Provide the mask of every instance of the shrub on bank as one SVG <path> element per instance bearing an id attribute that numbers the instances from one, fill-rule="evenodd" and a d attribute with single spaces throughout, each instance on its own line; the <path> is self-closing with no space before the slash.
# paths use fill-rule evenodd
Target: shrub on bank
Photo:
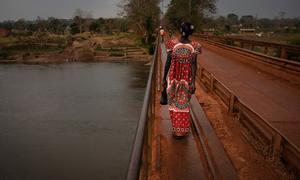
<path id="1" fill-rule="evenodd" d="M 4 51 L 1 51 L 0 54 L 0 60 L 3 59 L 7 59 L 7 58 L 9 55 L 9 53 Z"/>
<path id="2" fill-rule="evenodd" d="M 111 56 L 118 56 L 119 57 L 124 56 L 124 53 L 119 51 L 115 52 L 111 52 L 110 55 Z"/>
<path id="3" fill-rule="evenodd" d="M 150 44 L 148 47 L 148 51 L 149 55 L 153 55 L 155 51 L 155 44 Z"/>

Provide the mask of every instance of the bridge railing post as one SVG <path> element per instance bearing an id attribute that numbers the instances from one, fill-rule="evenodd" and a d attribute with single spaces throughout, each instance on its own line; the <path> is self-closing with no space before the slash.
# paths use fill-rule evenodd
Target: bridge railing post
<path id="1" fill-rule="evenodd" d="M 240 41 L 240 44 L 241 48 L 244 48 L 244 42 L 242 41 Z"/>
<path id="2" fill-rule="evenodd" d="M 229 104 L 228 112 L 232 114 L 234 111 L 234 105 L 236 100 L 236 96 L 232 93 L 230 93 L 230 97 Z"/>
<path id="3" fill-rule="evenodd" d="M 199 76 L 200 82 L 202 77 L 203 72 L 203 68 L 199 66 Z"/>
<path id="4" fill-rule="evenodd" d="M 214 88 L 214 85 L 215 79 L 211 74 L 210 81 L 210 90 L 209 88 L 210 92 L 213 92 Z"/>
<path id="5" fill-rule="evenodd" d="M 255 45 L 253 44 L 251 44 L 251 51 L 254 51 Z"/>
<path id="6" fill-rule="evenodd" d="M 264 49 L 264 54 L 266 54 L 267 56 L 268 52 L 268 46 L 265 46 Z"/>
<path id="7" fill-rule="evenodd" d="M 285 48 L 280 48 L 280 58 L 285 59 L 287 59 L 287 52 Z"/>
<path id="8" fill-rule="evenodd" d="M 282 149 L 281 144 L 282 146 L 282 140 L 283 140 L 281 136 L 279 135 L 281 134 L 275 133 L 277 134 L 273 135 L 272 140 L 272 153 L 271 155 L 273 159 L 278 160 L 280 159 L 281 149 Z"/>

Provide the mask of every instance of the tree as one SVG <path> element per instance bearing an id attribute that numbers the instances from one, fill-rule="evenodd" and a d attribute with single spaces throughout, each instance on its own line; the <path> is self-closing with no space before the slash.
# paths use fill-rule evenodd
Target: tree
<path id="1" fill-rule="evenodd" d="M 231 13 L 227 15 L 227 18 L 229 25 L 234 25 L 238 24 L 238 15 L 234 14 L 235 13 Z"/>
<path id="2" fill-rule="evenodd" d="M 215 13 L 216 9 L 216 0 L 188 0 L 188 3 L 187 0 L 171 0 L 169 7 L 165 16 L 169 24 L 171 24 L 174 28 L 178 28 L 180 24 L 184 21 L 190 21 L 196 28 L 200 28 L 203 24 L 202 23 L 203 19 L 211 14 Z"/>
<path id="3" fill-rule="evenodd" d="M 20 30 L 25 30 L 26 28 L 26 23 L 24 19 L 20 19 L 16 21 L 14 25 L 15 29 Z"/>
<path id="4" fill-rule="evenodd" d="M 13 21 L 2 21 L 4 22 L 0 22 L 0 26 L 1 28 L 5 28 L 11 30 L 14 26 L 15 22 Z"/>
<path id="5" fill-rule="evenodd" d="M 258 20 L 258 24 L 262 29 L 267 30 L 271 29 L 273 26 L 272 20 L 271 20 L 267 18 L 263 18 Z"/>
<path id="6" fill-rule="evenodd" d="M 34 23 L 30 23 L 29 25 L 28 23 L 27 30 L 30 31 L 32 33 L 37 31 L 37 25 Z"/>
<path id="7" fill-rule="evenodd" d="M 63 34 L 64 31 L 67 25 L 62 22 L 58 19 L 53 17 L 49 17 L 47 21 L 48 30 L 53 33 L 58 34 Z"/>
<path id="8" fill-rule="evenodd" d="M 241 23 L 244 27 L 249 28 L 253 28 L 254 26 L 254 17 L 251 15 L 244 15 L 246 16 L 242 16 L 240 20 Z"/>
<path id="9" fill-rule="evenodd" d="M 80 33 L 80 31 L 77 24 L 76 23 L 72 23 L 70 26 L 71 30 L 70 28 L 71 34 L 75 34 Z"/>
<path id="10" fill-rule="evenodd" d="M 73 20 L 78 27 L 80 33 L 82 33 L 84 31 L 89 31 L 89 29 L 91 22 L 92 16 L 91 12 L 85 11 L 81 9 L 76 9 L 74 13 L 74 17 Z"/>
<path id="11" fill-rule="evenodd" d="M 43 32 L 47 31 L 47 23 L 44 19 L 39 16 L 38 16 L 36 20 L 36 24 L 38 32 Z"/>
<path id="12" fill-rule="evenodd" d="M 155 28 L 159 26 L 159 21 L 160 9 L 158 5 L 160 1 L 161 0 L 124 0 L 122 5 L 123 13 L 128 20 L 128 23 L 132 26 L 130 26 L 137 34 L 142 35 L 146 35 L 147 39 L 151 39 L 153 33 Z"/>
<path id="13" fill-rule="evenodd" d="M 100 18 L 92 22 L 90 26 L 90 30 L 94 32 L 99 32 L 104 33 L 104 28 L 105 20 L 102 18 Z"/>

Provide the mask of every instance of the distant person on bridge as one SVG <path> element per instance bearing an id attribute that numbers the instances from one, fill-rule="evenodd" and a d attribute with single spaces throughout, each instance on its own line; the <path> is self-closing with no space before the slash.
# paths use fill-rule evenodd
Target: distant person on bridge
<path id="1" fill-rule="evenodd" d="M 166 47 L 168 55 L 167 60 L 165 65 L 163 81 L 163 86 L 168 88 L 167 89 L 170 117 L 173 129 L 173 136 L 176 138 L 181 138 L 189 134 L 190 128 L 190 107 L 189 103 L 192 95 L 195 91 L 195 79 L 197 67 L 197 54 L 201 53 L 201 45 L 197 42 L 189 40 L 189 36 L 193 33 L 194 27 L 191 23 L 183 22 L 180 29 L 181 35 L 180 39 L 171 39 L 166 42 Z"/>
<path id="2" fill-rule="evenodd" d="M 161 42 L 164 42 L 164 34 L 165 34 L 164 30 L 162 26 L 160 26 L 160 30 Z"/>

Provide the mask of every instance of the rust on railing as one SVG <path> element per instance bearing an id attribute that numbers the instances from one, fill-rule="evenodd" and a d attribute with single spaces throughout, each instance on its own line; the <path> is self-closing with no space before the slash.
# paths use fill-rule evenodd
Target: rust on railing
<path id="1" fill-rule="evenodd" d="M 159 44 L 159 40 L 157 40 L 156 47 L 151 66 L 148 79 L 146 90 L 144 98 L 142 110 L 140 116 L 138 123 L 132 150 L 126 178 L 128 180 L 146 179 L 148 175 L 148 164 L 151 160 L 151 133 L 152 133 L 151 129 L 154 118 L 155 110 L 155 96 L 157 85 L 156 81 L 157 73 L 157 64 Z"/>
<path id="2" fill-rule="evenodd" d="M 275 161 L 282 161 L 289 167 L 299 176 L 300 168 L 300 149 L 295 145 L 286 137 L 256 112 L 250 108 L 228 88 L 220 81 L 205 69 L 205 68 L 198 66 L 197 77 L 197 82 L 203 85 L 206 90 L 219 96 L 220 98 L 228 108 L 228 112 L 233 113 L 237 113 L 240 124 L 247 130 L 247 132 L 255 142 L 249 142 L 256 147 L 258 142 L 260 146 L 259 152 L 260 150 L 263 154 L 263 155 L 267 156 Z"/>

